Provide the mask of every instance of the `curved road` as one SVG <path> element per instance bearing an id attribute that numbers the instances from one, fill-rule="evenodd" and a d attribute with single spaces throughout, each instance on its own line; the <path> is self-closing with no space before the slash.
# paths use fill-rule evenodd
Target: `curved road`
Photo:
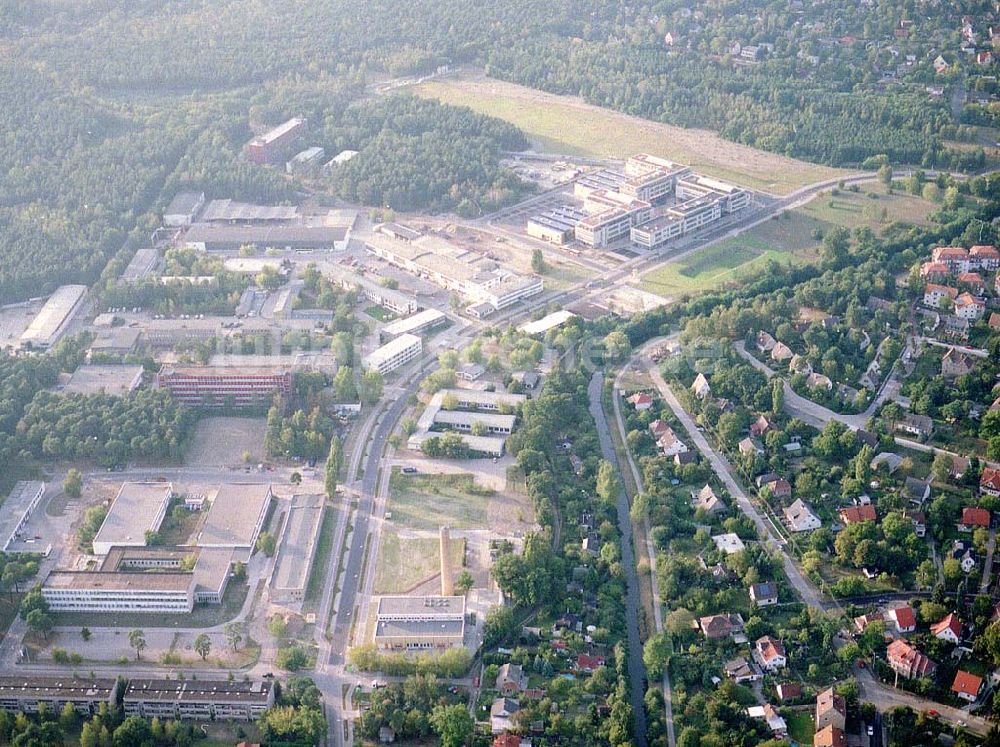
<path id="1" fill-rule="evenodd" d="M 641 607 L 636 566 L 633 547 L 633 536 L 628 495 L 622 485 L 617 500 L 618 523 L 621 534 L 621 559 L 626 575 L 626 618 L 630 700 L 634 713 L 634 730 L 635 744 L 639 747 L 647 747 L 647 725 L 644 701 L 646 686 L 646 672 L 643 660 L 643 647 L 638 624 L 638 611 Z M 610 431 L 602 405 L 603 375 L 599 370 L 593 374 L 588 388 L 589 408 L 596 425 L 603 458 L 620 469 L 612 443 Z"/>

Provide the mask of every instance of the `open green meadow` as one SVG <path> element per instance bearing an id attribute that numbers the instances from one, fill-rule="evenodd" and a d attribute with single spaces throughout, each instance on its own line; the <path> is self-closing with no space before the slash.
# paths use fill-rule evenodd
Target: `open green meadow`
<path id="1" fill-rule="evenodd" d="M 395 525 L 412 529 L 434 531 L 445 525 L 454 528 L 485 528 L 489 525 L 487 511 L 490 498 L 495 492 L 477 485 L 471 475 L 404 474 L 395 468 L 391 478 L 387 510 L 392 513 L 392 520 Z"/>
<path id="2" fill-rule="evenodd" d="M 374 589 L 375 594 L 387 594 L 406 593 L 440 572 L 439 538 L 435 537 L 400 537 L 398 533 L 387 528 L 382 533 L 376 567 Z M 452 567 L 457 570 L 462 567 L 465 550 L 465 540 L 452 538 L 451 545 Z"/>

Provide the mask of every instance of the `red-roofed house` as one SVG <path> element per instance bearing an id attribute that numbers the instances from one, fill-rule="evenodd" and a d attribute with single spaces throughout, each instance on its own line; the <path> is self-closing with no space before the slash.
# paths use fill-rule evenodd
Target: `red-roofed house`
<path id="1" fill-rule="evenodd" d="M 606 663 L 604 657 L 587 654 L 581 654 L 577 657 L 576 666 L 577 671 L 591 673 Z"/>
<path id="2" fill-rule="evenodd" d="M 958 282 L 967 286 L 972 290 L 975 295 L 980 296 L 985 295 L 987 287 L 985 282 L 981 275 L 977 272 L 967 272 L 961 273 L 956 277 Z"/>
<path id="3" fill-rule="evenodd" d="M 971 532 L 976 528 L 989 528 L 991 521 L 991 514 L 987 509 L 974 507 L 965 507 L 962 511 L 962 515 L 957 527 L 960 532 Z"/>
<path id="4" fill-rule="evenodd" d="M 493 741 L 493 747 L 520 747 L 521 737 L 508 731 L 495 737 Z"/>
<path id="5" fill-rule="evenodd" d="M 870 504 L 859 506 L 852 506 L 840 509 L 839 513 L 841 518 L 845 525 L 849 525 L 861 523 L 867 521 L 876 521 L 877 517 L 875 507 Z"/>
<path id="6" fill-rule="evenodd" d="M 995 312 L 991 312 L 988 321 L 988 325 L 990 329 L 996 330 L 1000 330 L 1000 313 Z"/>
<path id="7" fill-rule="evenodd" d="M 1000 469 L 992 468 L 984 468 L 982 472 L 979 487 L 980 493 L 991 495 L 995 497 L 1000 497 Z"/>
<path id="8" fill-rule="evenodd" d="M 934 672 L 937 664 L 927 657 L 903 639 L 896 639 L 887 648 L 887 660 L 891 668 L 898 674 L 908 679 L 918 678 L 928 676 Z"/>
<path id="9" fill-rule="evenodd" d="M 961 637 L 962 627 L 961 622 L 955 613 L 950 613 L 944 618 L 930 627 L 931 633 L 936 637 L 942 640 L 946 640 L 954 644 L 958 643 Z"/>
<path id="10" fill-rule="evenodd" d="M 989 245 L 978 245 L 972 247 L 969 251 L 970 265 L 986 271 L 993 271 L 1000 270 L 1000 252 L 996 247 Z"/>
<path id="11" fill-rule="evenodd" d="M 947 297 L 953 301 L 958 295 L 957 289 L 947 286 L 940 285 L 932 283 L 928 283 L 925 287 L 923 302 L 925 306 L 936 308 L 941 308 L 942 300 Z"/>
<path id="12" fill-rule="evenodd" d="M 977 321 L 985 315 L 986 307 L 985 301 L 967 292 L 962 292 L 954 301 L 954 310 L 956 317 L 970 321 Z"/>
<path id="13" fill-rule="evenodd" d="M 785 701 L 800 697 L 802 694 L 802 688 L 801 684 L 792 682 L 793 683 L 784 683 L 777 685 L 776 690 L 777 695 L 780 700 Z"/>
<path id="14" fill-rule="evenodd" d="M 948 265 L 942 262 L 925 262 L 921 264 L 920 273 L 920 277 L 928 282 L 937 283 L 946 279 L 950 273 Z"/>
<path id="15" fill-rule="evenodd" d="M 761 667 L 765 671 L 771 673 L 783 668 L 787 665 L 787 657 L 782 643 L 778 640 L 769 636 L 765 636 L 754 642 L 753 658 Z"/>
<path id="16" fill-rule="evenodd" d="M 960 698 L 969 702 L 974 702 L 978 699 L 979 692 L 982 687 L 983 679 L 976 675 L 960 670 L 956 674 L 951 690 Z"/>
<path id="17" fill-rule="evenodd" d="M 756 421 L 750 426 L 750 431 L 751 435 L 759 437 L 774 429 L 774 425 L 763 415 L 760 415 Z"/>
<path id="18" fill-rule="evenodd" d="M 847 747 L 847 740 L 844 731 L 834 726 L 830 725 L 816 732 L 814 736 L 813 743 L 814 747 Z"/>
<path id="19" fill-rule="evenodd" d="M 629 397 L 627 401 L 633 405 L 636 411 L 643 411 L 648 410 L 652 407 L 653 399 L 647 392 L 638 392 Z"/>
<path id="20" fill-rule="evenodd" d="M 887 617 L 895 623 L 897 630 L 901 633 L 906 633 L 915 631 L 916 627 L 916 619 L 912 608 L 908 606 L 902 606 L 887 611 Z"/>
<path id="21" fill-rule="evenodd" d="M 942 262 L 949 266 L 950 271 L 954 274 L 969 270 L 970 261 L 968 251 L 961 247 L 936 247 L 932 253 L 932 260 L 936 262 Z"/>

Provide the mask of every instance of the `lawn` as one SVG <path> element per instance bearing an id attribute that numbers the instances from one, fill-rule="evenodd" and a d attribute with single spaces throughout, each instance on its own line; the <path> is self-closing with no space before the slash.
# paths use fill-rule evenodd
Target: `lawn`
<path id="1" fill-rule="evenodd" d="M 387 529 L 382 532 L 377 562 L 374 589 L 375 594 L 405 593 L 439 573 L 440 566 L 439 541 L 438 537 L 402 538 L 394 531 Z M 453 569 L 460 569 L 463 564 L 465 549 L 465 540 L 452 538 L 451 549 Z"/>
<path id="2" fill-rule="evenodd" d="M 378 305 L 373 305 L 365 308 L 365 313 L 380 322 L 386 322 L 394 320 L 396 317 L 393 313 Z"/>
<path id="3" fill-rule="evenodd" d="M 452 475 L 407 475 L 394 468 L 391 480 L 387 510 L 391 512 L 393 524 L 417 530 L 435 530 L 444 525 L 454 528 L 486 528 L 488 524 L 488 503 L 494 491 L 477 485 L 471 475 L 464 474 Z"/>
<path id="4" fill-rule="evenodd" d="M 939 208 L 936 204 L 898 190 L 889 196 L 883 184 L 865 185 L 859 192 L 841 191 L 835 196 L 825 192 L 797 211 L 817 220 L 850 228 L 865 226 L 877 230 L 881 224 L 897 221 L 923 225 L 928 222 L 928 215 Z"/>
<path id="5" fill-rule="evenodd" d="M 802 745 L 813 745 L 814 725 L 813 719 L 808 712 L 798 711 L 796 712 L 790 712 L 784 716 L 788 726 L 788 737 L 795 743 Z"/>
<path id="6" fill-rule="evenodd" d="M 415 94 L 466 107 L 511 122 L 525 131 L 536 147 L 548 152 L 572 155 L 622 159 L 634 153 L 645 152 L 689 165 L 699 171 L 761 190 L 783 194 L 810 183 L 833 178 L 849 172 L 808 163 L 728 141 L 709 131 L 671 126 L 587 104 L 578 98 L 551 94 L 478 75 L 425 82 L 413 88 Z"/>

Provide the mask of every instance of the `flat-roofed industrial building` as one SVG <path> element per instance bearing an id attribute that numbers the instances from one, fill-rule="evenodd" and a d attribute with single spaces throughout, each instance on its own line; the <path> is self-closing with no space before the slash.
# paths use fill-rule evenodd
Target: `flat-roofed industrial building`
<path id="1" fill-rule="evenodd" d="M 539 319 L 522 324 L 518 329 L 528 335 L 544 334 L 552 329 L 558 328 L 577 315 L 570 311 L 563 309 L 551 313 Z"/>
<path id="2" fill-rule="evenodd" d="M 0 539 L 3 543 L 2 551 L 6 553 L 14 551 L 25 552 L 32 552 L 31 545 L 21 545 L 23 530 L 33 512 L 38 506 L 45 491 L 45 483 L 40 481 L 19 481 L 0 505 Z M 40 548 L 34 552 L 41 552 Z"/>
<path id="3" fill-rule="evenodd" d="M 204 251 L 231 251 L 246 245 L 253 245 L 265 249 L 269 248 L 293 250 L 338 250 L 346 248 L 348 229 L 341 225 L 274 224 L 258 225 L 236 225 L 197 223 L 190 226 L 184 236 L 183 244 L 189 248 Z"/>
<path id="4" fill-rule="evenodd" d="M 587 215 L 585 211 L 570 205 L 563 205 L 536 216 L 531 217 L 527 222 L 526 231 L 528 235 L 554 244 L 561 245 L 571 242 L 574 238 L 575 226 Z"/>
<path id="5" fill-rule="evenodd" d="M 420 333 L 446 324 L 448 320 L 444 313 L 436 309 L 429 308 L 401 319 L 396 320 L 385 325 L 380 332 L 380 336 L 383 341 L 393 339 L 403 334 L 411 334 L 416 335 Z"/>
<path id="6" fill-rule="evenodd" d="M 203 527 L 195 543 L 202 548 L 228 548 L 246 553 L 246 560 L 252 551 L 265 521 L 273 495 L 271 486 L 267 484 L 225 484 L 220 486 L 214 497 Z"/>
<path id="7" fill-rule="evenodd" d="M 63 393 L 74 394 L 91 395 L 101 393 L 119 396 L 127 394 L 137 389 L 142 382 L 143 367 L 138 365 L 88 364 L 79 366 L 70 377 L 62 389 Z"/>
<path id="8" fill-rule="evenodd" d="M 363 367 L 367 370 L 373 370 L 384 375 L 418 358 L 422 351 L 422 339 L 412 334 L 406 333 L 397 337 L 368 354 L 363 360 Z"/>
<path id="9" fill-rule="evenodd" d="M 282 603 L 303 601 L 311 572 L 323 518 L 325 498 L 321 495 L 294 495 L 286 518 L 277 560 L 270 585 L 272 600 Z"/>
<path id="10" fill-rule="evenodd" d="M 164 225 L 170 227 L 181 227 L 191 225 L 199 210 L 205 205 L 205 193 L 198 191 L 184 191 L 176 194 L 164 212 L 163 217 Z"/>
<path id="11" fill-rule="evenodd" d="M 0 676 L 0 709 L 12 713 L 36 714 L 43 704 L 50 714 L 59 714 L 68 703 L 79 715 L 88 716 L 96 714 L 103 702 L 110 708 L 114 705 L 117 683 L 114 678 L 85 678 L 67 674 L 63 676 L 41 676 L 26 674 Z"/>
<path id="12" fill-rule="evenodd" d="M 454 648 L 464 645 L 465 623 L 465 596 L 384 596 L 379 598 L 376 615 L 376 627 L 374 641 L 377 649 L 393 651 L 416 651 Z"/>
<path id="13" fill-rule="evenodd" d="M 164 518 L 168 505 L 173 495 L 172 486 L 169 482 L 127 482 L 122 484 L 93 542 L 94 553 L 100 556 L 107 555 L 112 546 L 146 546 L 146 532 L 157 532 Z"/>
<path id="14" fill-rule="evenodd" d="M 411 296 L 394 289 L 385 287 L 363 276 L 339 266 L 327 269 L 326 273 L 335 279 L 346 289 L 357 289 L 365 299 L 380 306 L 398 315 L 405 315 L 415 313 L 419 307 L 417 300 Z"/>
<path id="15" fill-rule="evenodd" d="M 51 295 L 20 337 L 20 343 L 25 346 L 41 349 L 49 348 L 57 342 L 82 306 L 87 293 L 87 285 L 65 285 L 60 287 Z"/>
<path id="16" fill-rule="evenodd" d="M 285 367 L 193 366 L 164 365 L 156 377 L 156 387 L 169 390 L 174 398 L 185 404 L 198 407 L 267 407 L 276 393 L 286 397 L 292 390 L 293 372 Z"/>
<path id="17" fill-rule="evenodd" d="M 122 699 L 122 706 L 126 716 L 140 716 L 144 718 L 208 720 L 227 720 L 250 721 L 258 719 L 274 702 L 275 695 L 272 682 L 266 680 L 230 681 L 197 679 L 171 680 L 131 678 Z"/>
<path id="18" fill-rule="evenodd" d="M 100 571 L 85 571 L 55 570 L 50 573 L 41 587 L 41 592 L 52 611 L 155 613 L 189 613 L 194 607 L 194 586 L 191 573 L 173 572 L 149 573 L 112 573 Z"/>

